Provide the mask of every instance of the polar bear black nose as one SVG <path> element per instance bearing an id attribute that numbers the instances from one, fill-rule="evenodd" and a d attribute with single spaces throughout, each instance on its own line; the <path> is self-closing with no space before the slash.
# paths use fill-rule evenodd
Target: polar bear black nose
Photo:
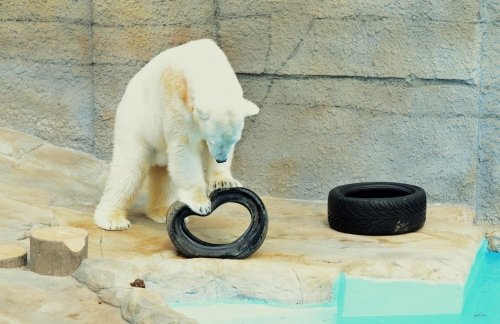
<path id="1" fill-rule="evenodd" d="M 216 159 L 216 162 L 219 163 L 223 163 L 227 161 L 227 159 Z"/>

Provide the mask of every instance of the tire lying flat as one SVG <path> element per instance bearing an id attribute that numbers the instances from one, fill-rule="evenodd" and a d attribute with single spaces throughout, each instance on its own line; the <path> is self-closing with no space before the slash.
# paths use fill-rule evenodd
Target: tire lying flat
<path id="1" fill-rule="evenodd" d="M 413 185 L 388 182 L 369 182 L 344 185 L 331 190 L 328 197 L 328 220 L 331 228 L 344 233 L 367 235 L 389 235 L 402 234 L 417 231 L 424 225 L 426 217 L 426 192 L 421 188 Z"/>
<path id="2" fill-rule="evenodd" d="M 185 224 L 185 218 L 192 215 L 204 217 L 209 215 L 199 215 L 194 212 L 185 204 L 178 201 L 170 207 L 167 217 L 167 229 L 169 237 L 179 253 L 186 257 L 226 258 L 239 259 L 246 258 L 255 252 L 262 244 L 267 234 L 268 224 L 268 216 L 264 205 L 260 198 L 252 191 L 246 188 L 229 188 L 214 191 L 210 196 L 212 203 L 212 211 L 222 204 L 230 202 L 237 203 L 243 206 L 250 212 L 251 218 L 251 222 L 248 228 L 239 238 L 232 242 L 227 244 L 217 244 L 206 242 L 196 237 L 190 232 Z"/>

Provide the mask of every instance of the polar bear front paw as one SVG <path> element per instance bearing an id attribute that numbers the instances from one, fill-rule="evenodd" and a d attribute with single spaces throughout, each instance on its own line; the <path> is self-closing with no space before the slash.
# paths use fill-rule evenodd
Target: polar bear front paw
<path id="1" fill-rule="evenodd" d="M 211 210 L 211 203 L 209 200 L 208 203 L 203 204 L 195 202 L 191 202 L 187 203 L 191 210 L 192 210 L 198 214 L 202 215 L 206 215 L 210 214 Z"/>
<path id="2" fill-rule="evenodd" d="M 106 230 L 124 230 L 130 228 L 130 223 L 126 217 L 126 210 L 118 209 L 107 212 L 103 210 L 98 207 L 94 215 L 94 223 L 99 227 Z"/>
<path id="3" fill-rule="evenodd" d="M 201 215 L 207 215 L 211 212 L 212 208 L 210 199 L 206 196 L 205 190 L 199 189 L 194 189 L 196 190 L 183 191 L 179 193 L 179 200 L 188 205 L 192 211 Z"/>
<path id="4" fill-rule="evenodd" d="M 242 187 L 241 183 L 237 180 L 230 176 L 216 176 L 212 178 L 211 178 L 209 182 L 209 191 L 212 192 L 218 189 L 232 188 L 237 187 Z"/>

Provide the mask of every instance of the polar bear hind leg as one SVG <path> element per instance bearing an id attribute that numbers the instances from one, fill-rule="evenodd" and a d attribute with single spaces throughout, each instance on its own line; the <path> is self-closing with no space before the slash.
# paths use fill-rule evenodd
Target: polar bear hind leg
<path id="1" fill-rule="evenodd" d="M 168 203 L 170 187 L 170 178 L 166 167 L 160 166 L 154 166 L 150 168 L 148 180 L 149 194 L 148 211 L 147 216 L 156 222 L 161 223 L 165 223 L 168 209 Z"/>
<path id="2" fill-rule="evenodd" d="M 130 146 L 138 149 L 130 149 L 120 150 L 120 147 L 115 147 L 114 155 L 104 193 L 94 213 L 94 222 L 97 226 L 106 230 L 123 230 L 130 228 L 130 223 L 127 219 L 127 208 L 132 204 L 139 189 L 144 179 L 146 170 L 148 167 L 146 163 L 147 159 L 147 152 L 141 149 L 140 145 Z"/>

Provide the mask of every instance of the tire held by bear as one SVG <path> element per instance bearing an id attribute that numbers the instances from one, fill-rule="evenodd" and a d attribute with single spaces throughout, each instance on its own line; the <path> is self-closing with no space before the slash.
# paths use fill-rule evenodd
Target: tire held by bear
<path id="1" fill-rule="evenodd" d="M 239 238 L 232 242 L 227 244 L 217 244 L 206 242 L 196 237 L 190 232 L 185 223 L 185 218 L 194 215 L 205 217 L 210 215 L 201 215 L 194 212 L 185 204 L 179 201 L 175 202 L 169 209 L 167 217 L 167 231 L 170 238 L 179 253 L 186 257 L 193 258 L 197 257 L 241 259 L 248 257 L 260 248 L 267 234 L 268 224 L 268 217 L 266 209 L 261 199 L 252 191 L 246 188 L 238 187 L 239 188 L 222 189 L 216 190 L 209 196 L 212 203 L 212 212 L 221 205 L 230 202 L 239 204 L 243 206 L 250 212 L 251 218 L 251 222 L 248 228 Z"/>

